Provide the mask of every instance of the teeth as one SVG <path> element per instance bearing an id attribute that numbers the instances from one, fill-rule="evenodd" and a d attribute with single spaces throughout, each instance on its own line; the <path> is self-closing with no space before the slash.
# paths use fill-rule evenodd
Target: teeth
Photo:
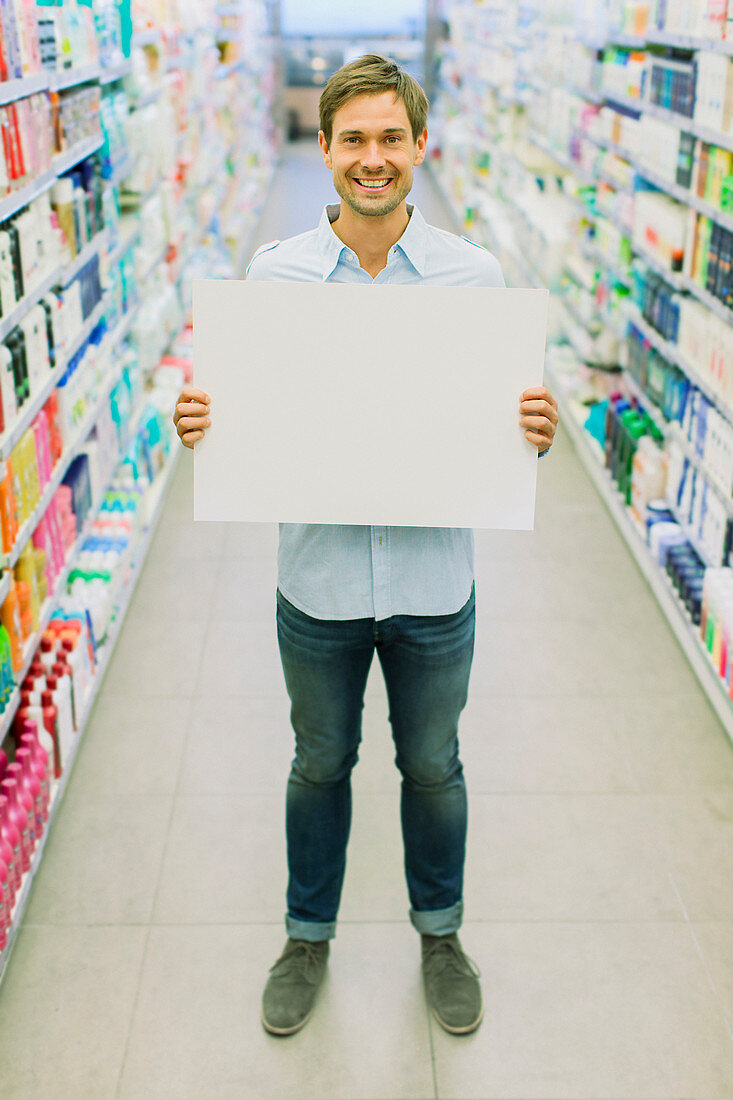
<path id="1" fill-rule="evenodd" d="M 356 180 L 360 185 L 366 187 L 373 189 L 380 189 L 384 187 L 392 181 L 388 179 L 386 180 L 372 181 Z"/>

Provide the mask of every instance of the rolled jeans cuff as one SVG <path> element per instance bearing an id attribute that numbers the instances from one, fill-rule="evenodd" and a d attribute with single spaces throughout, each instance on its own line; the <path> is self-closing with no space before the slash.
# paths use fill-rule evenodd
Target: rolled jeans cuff
<path id="1" fill-rule="evenodd" d="M 305 940 L 311 942 L 320 942 L 334 938 L 336 933 L 336 922 L 321 922 L 299 921 L 286 914 L 285 923 L 288 936 L 293 939 Z"/>
<path id="2" fill-rule="evenodd" d="M 410 908 L 409 914 L 412 925 L 421 935 L 431 935 L 435 936 L 448 935 L 459 930 L 462 922 L 463 912 L 463 901 L 459 901 L 452 906 L 441 910 L 419 911 Z"/>

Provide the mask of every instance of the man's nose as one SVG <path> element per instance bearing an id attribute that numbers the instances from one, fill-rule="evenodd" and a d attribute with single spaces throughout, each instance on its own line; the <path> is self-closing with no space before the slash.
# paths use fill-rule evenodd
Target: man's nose
<path id="1" fill-rule="evenodd" d="M 384 157 L 380 145 L 375 141 L 368 144 L 364 149 L 362 158 L 362 162 L 365 168 L 374 171 L 379 170 L 385 163 Z"/>

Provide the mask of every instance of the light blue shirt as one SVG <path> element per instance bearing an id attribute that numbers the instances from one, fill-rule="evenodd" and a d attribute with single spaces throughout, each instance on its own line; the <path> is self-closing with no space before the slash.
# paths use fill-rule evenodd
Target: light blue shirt
<path id="1" fill-rule="evenodd" d="M 469 598 L 474 578 L 473 530 L 468 529 L 383 526 L 280 524 L 278 559 L 278 586 L 284 597 L 307 615 L 320 619 L 387 618 L 394 615 L 439 615 L 457 612 Z M 374 279 L 360 267 L 356 254 L 339 240 L 330 224 L 339 216 L 339 204 L 326 206 L 317 229 L 258 249 L 247 270 L 247 277 L 259 281 L 299 281 L 353 283 L 379 283 L 503 287 L 505 283 L 498 260 L 485 249 L 451 233 L 428 225 L 416 207 L 408 206 L 411 217 L 404 234 L 390 250 L 386 266 Z"/>

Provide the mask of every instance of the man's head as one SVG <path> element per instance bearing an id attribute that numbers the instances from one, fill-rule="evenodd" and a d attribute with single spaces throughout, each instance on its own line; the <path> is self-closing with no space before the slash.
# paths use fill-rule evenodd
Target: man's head
<path id="1" fill-rule="evenodd" d="M 412 168 L 422 163 L 425 154 L 428 102 L 419 84 L 392 61 L 376 55 L 368 55 L 342 68 L 330 79 L 321 96 L 319 141 L 326 166 L 333 171 L 334 184 L 339 195 L 356 213 L 383 216 L 392 212 L 404 201 L 412 185 Z"/>

